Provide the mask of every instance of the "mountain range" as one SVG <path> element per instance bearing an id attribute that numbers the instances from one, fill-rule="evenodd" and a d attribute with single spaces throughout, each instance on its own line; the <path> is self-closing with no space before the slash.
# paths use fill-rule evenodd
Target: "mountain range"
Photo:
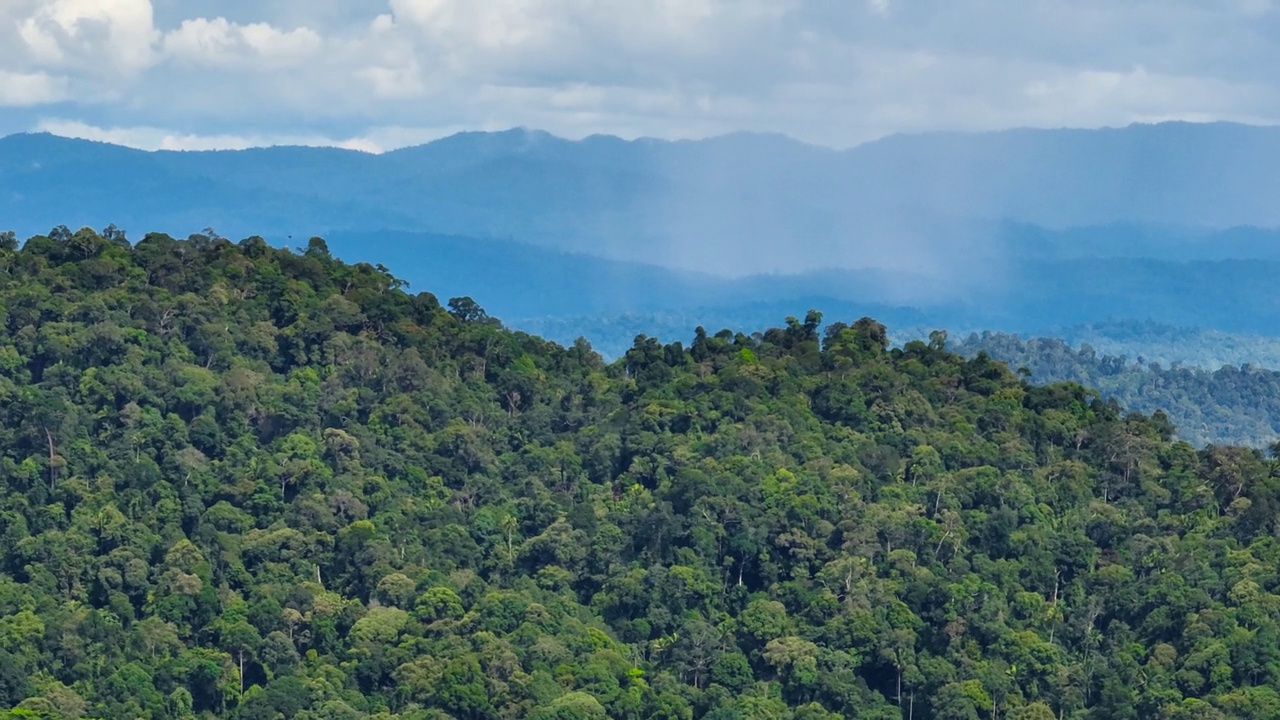
<path id="1" fill-rule="evenodd" d="M 59 224 L 124 227 L 134 239 L 151 230 L 184 235 L 207 227 L 234 239 L 255 233 L 287 246 L 321 234 L 342 259 L 384 262 L 416 286 L 472 297 L 511 324 L 556 322 L 567 333 L 631 318 L 724 316 L 771 321 L 780 307 L 799 314 L 811 305 L 846 312 L 870 309 L 940 326 L 1028 331 L 1120 318 L 1266 335 L 1280 328 L 1280 291 L 1272 287 L 1280 269 L 1280 212 L 1280 128 L 1224 124 L 1167 123 L 1098 130 L 1015 130 L 995 133 L 898 135 L 840 152 L 776 136 L 739 134 L 698 141 L 625 140 L 598 135 L 574 142 L 532 130 L 464 134 L 379 155 L 329 148 L 276 147 L 239 151 L 151 152 L 36 133 L 0 138 L 0 224 L 28 237 Z"/>

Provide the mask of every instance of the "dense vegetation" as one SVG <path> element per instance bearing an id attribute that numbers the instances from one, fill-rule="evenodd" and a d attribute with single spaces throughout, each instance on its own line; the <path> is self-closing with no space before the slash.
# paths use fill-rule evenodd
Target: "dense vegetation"
<path id="1" fill-rule="evenodd" d="M 837 301 L 822 297 L 809 297 L 805 299 L 724 307 L 707 306 L 694 310 L 597 316 L 522 318 L 504 324 L 569 345 L 578 337 L 590 337 L 592 347 L 608 359 L 621 357 L 639 333 L 659 337 L 683 337 L 687 328 L 697 326 L 763 329 L 777 322 L 777 318 L 803 314 L 807 308 L 817 308 L 827 317 L 873 317 L 890 327 L 891 344 L 899 346 L 913 340 L 926 340 L 933 331 L 941 327 L 961 342 L 953 348 L 970 355 L 983 349 L 983 332 L 999 337 L 1015 334 L 996 330 L 997 325 L 973 325 L 973 319 L 951 318 L 924 309 Z M 1090 345 L 1096 356 L 1122 356 L 1169 366 L 1176 364 L 1213 371 L 1227 365 L 1280 369 L 1280 337 L 1226 332 L 1198 327 L 1182 327 L 1147 321 L 1126 320 L 1050 327 L 1016 333 L 1022 338 L 1058 338 L 1077 348 Z"/>
<path id="2" fill-rule="evenodd" d="M 621 360 L 607 365 L 583 342 L 566 348 L 504 329 L 472 302 L 407 294 L 385 269 L 336 262 L 318 239 L 300 253 L 202 235 L 182 241 L 152 234 L 132 247 L 116 233 L 58 232 L 25 243 L 0 239 L 0 561 L 0 705 L 12 717 L 186 718 L 833 718 L 1280 718 L 1280 471 L 1257 451 L 1173 442 L 1167 420 L 1127 413 L 1077 384 L 1036 386 L 983 354 L 970 360 L 946 350 L 943 336 L 889 350 L 885 328 L 870 320 L 821 328 L 817 313 L 754 336 L 698 332 L 689 347 L 641 336 Z"/>
<path id="3" fill-rule="evenodd" d="M 1280 372 L 1246 365 L 1225 365 L 1214 371 L 1175 363 L 1167 368 L 1140 355 L 1132 361 L 1123 355 L 1100 354 L 1087 343 L 1075 349 L 1062 340 L 1038 338 L 1024 340 L 1015 335 L 988 332 L 971 335 L 955 349 L 968 356 L 983 351 L 1015 368 L 1025 368 L 1034 383 L 1070 381 L 1093 387 L 1131 409 L 1149 413 L 1162 409 L 1177 428 L 1177 436 L 1200 446 L 1215 443 L 1268 447 L 1280 439 Z"/>
<path id="4" fill-rule="evenodd" d="M 1280 368 L 1280 337 L 1230 333 L 1205 328 L 1173 326 L 1147 321 L 1114 321 L 1057 329 L 1052 335 L 1078 347 L 1088 344 L 1099 355 L 1123 356 L 1167 366 L 1177 364 L 1215 370 L 1227 365 L 1250 365 L 1266 368 Z"/>

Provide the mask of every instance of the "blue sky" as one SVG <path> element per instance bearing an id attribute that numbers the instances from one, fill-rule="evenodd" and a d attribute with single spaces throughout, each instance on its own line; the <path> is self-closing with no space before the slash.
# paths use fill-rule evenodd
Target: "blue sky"
<path id="1" fill-rule="evenodd" d="M 425 141 L 461 130 L 531 126 L 573 138 L 603 132 L 628 137 L 694 138 L 740 130 L 778 132 L 819 144 L 843 148 L 894 132 L 997 129 L 1016 126 L 1091 127 L 1175 119 L 1280 122 L 1280 11 L 1268 0 L 912 0 L 191 0 L 3 0 L 0 11 L 0 133 L 43 130 L 151 148 L 239 147 L 278 143 L 329 144 L 377 151 Z"/>

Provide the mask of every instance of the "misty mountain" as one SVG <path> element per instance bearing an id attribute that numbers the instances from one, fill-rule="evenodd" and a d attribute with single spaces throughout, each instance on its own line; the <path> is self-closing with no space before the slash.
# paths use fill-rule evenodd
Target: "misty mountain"
<path id="1" fill-rule="evenodd" d="M 584 304 L 576 313 L 540 315 L 517 312 L 499 315 L 511 325 L 566 343 L 581 335 L 611 358 L 625 351 L 637 334 L 680 338 L 693 326 L 749 332 L 767 327 L 770 317 L 802 316 L 808 308 L 819 309 L 831 320 L 849 321 L 865 315 L 887 319 L 913 337 L 926 337 L 929 330 L 975 331 L 993 330 L 1051 337 L 1073 337 L 1073 328 L 1137 321 L 1184 330 L 1197 329 L 1197 341 L 1158 341 L 1154 338 L 1104 334 L 1122 352 L 1217 368 L 1219 358 L 1229 362 L 1260 362 L 1275 368 L 1275 349 L 1268 339 L 1280 336 L 1280 263 L 1259 261 L 1165 262 L 1146 259 L 1090 260 L 1022 264 L 1014 283 L 996 286 L 978 297 L 930 304 L 904 305 L 850 297 L 828 287 L 824 293 L 797 293 L 764 302 L 706 304 L 647 311 L 593 312 Z M 484 305 L 484 297 L 500 297 L 500 293 L 480 292 L 475 295 Z M 794 286 L 803 286 L 806 275 L 794 277 Z M 1220 344 L 1225 334 L 1232 337 L 1229 345 Z"/>
<path id="2" fill-rule="evenodd" d="M 950 215 L 1004 219 L 1056 228 L 1126 222 L 1218 228 L 1240 225 L 1280 226 L 1280 208 L 1273 200 L 1280 174 L 1280 128 L 1221 123 L 1204 124 L 1173 122 L 1113 129 L 1016 130 L 977 134 L 945 133 L 894 136 L 849 151 L 855 167 L 876 169 L 882 181 L 869 189 L 881 202 Z"/>
<path id="3" fill-rule="evenodd" d="M 1124 222 L 1055 230 L 1028 224 L 1004 222 L 991 234 L 999 239 L 997 245 L 1006 256 L 1039 260 L 1073 260 L 1093 258 L 1144 258 L 1185 262 L 1251 259 L 1280 260 L 1280 230 L 1250 226 L 1237 226 L 1219 230 L 1196 227 Z"/>
<path id="4" fill-rule="evenodd" d="M 1196 260 L 1214 247 L 1257 247 L 1261 256 L 1275 250 L 1264 243 L 1272 234 L 1259 230 L 1184 237 L 1172 242 L 1166 260 L 1110 254 L 1097 257 L 1075 257 L 1065 249 L 1075 234 L 1040 231 L 1030 236 L 1024 227 L 1010 225 L 1002 239 L 1013 247 L 1021 241 L 1043 241 L 1043 252 L 1007 258 L 1007 280 L 941 300 L 921 300 L 933 278 L 886 270 L 828 270 L 731 278 L 555 251 L 513 241 L 393 232 L 336 233 L 326 238 L 331 251 L 343 260 L 387 264 L 413 288 L 429 288 L 444 299 L 467 294 L 509 325 L 567 343 L 586 335 L 605 355 L 616 356 L 630 346 L 636 334 L 683 338 L 696 325 L 750 332 L 787 315 L 802 317 L 809 308 L 820 309 L 832 320 L 872 315 L 903 329 L 995 330 L 1068 336 L 1072 328 L 1110 321 L 1141 320 L 1171 327 L 1201 327 L 1256 337 L 1276 335 L 1280 322 L 1280 260 Z M 1172 347 L 1151 357 L 1193 359 L 1230 356 L 1203 352 L 1206 342 L 1187 343 L 1166 338 L 1159 343 Z M 1130 325 L 1120 337 L 1126 349 L 1156 342 L 1156 337 L 1135 341 Z M 1182 356 L 1173 350 L 1183 344 Z"/>
<path id="5" fill-rule="evenodd" d="M 685 336 L 696 323 L 750 331 L 815 306 L 837 320 L 868 313 L 904 327 L 1043 333 L 1110 320 L 1140 320 L 1251 335 L 1277 335 L 1280 318 L 1280 205 L 1271 199 L 1280 183 L 1280 128 L 1173 123 L 1108 130 L 1044 130 L 895 136 L 843 152 L 810 146 L 778 136 L 739 134 L 699 141 L 624 140 L 599 135 L 575 142 L 530 130 L 464 134 L 380 155 L 328 148 L 281 147 L 219 152 L 150 152 L 41 134 L 0 138 L 0 228 L 12 227 L 25 237 L 58 225 L 123 226 L 135 238 L 157 229 L 180 236 L 209 227 L 232 238 L 261 233 L 274 243 L 299 246 L 321 234 L 344 260 L 383 263 L 413 284 L 448 297 L 468 295 L 509 324 L 567 342 L 585 334 L 608 354 L 622 351 L 638 333 Z"/>
<path id="6" fill-rule="evenodd" d="M 810 300 L 838 299 L 847 302 L 882 303 L 929 279 L 908 273 L 878 270 L 830 270 L 791 274 L 764 274 L 733 278 L 552 250 L 507 240 L 385 231 L 381 232 L 338 232 L 325 238 L 332 253 L 346 261 L 378 263 L 397 268 L 397 275 L 413 288 L 428 288 L 445 298 L 466 295 L 475 298 L 491 315 L 510 320 L 589 315 L 615 315 Z"/>
<path id="7" fill-rule="evenodd" d="M 1009 250 L 1009 224 L 1023 228 L 1013 235 L 1052 245 L 1053 236 L 1087 247 L 1131 245 L 1159 258 L 1164 241 L 1192 241 L 1236 226 L 1280 227 L 1280 205 L 1273 198 L 1280 181 L 1280 129 L 1220 124 L 1171 123 L 1102 130 L 1021 130 L 979 134 L 900 135 L 839 152 L 775 136 L 739 134 L 699 141 L 623 140 L 602 135 L 571 142 L 535 130 L 460 134 L 425 145 L 377 155 L 327 148 L 276 147 L 241 151 L 152 153 L 45 135 L 17 135 L 0 140 L 0 217 L 24 235 L 42 232 L 58 222 L 185 233 L 211 226 L 229 237 L 260 233 L 279 239 L 367 228 L 514 240 L 556 250 L 720 275 L 744 275 L 846 267 L 902 270 L 935 277 L 935 293 L 957 292 L 999 273 Z M 1252 253 L 1259 249 L 1246 243 L 1223 252 Z M 1238 257 L 1209 252 L 1199 259 Z"/>

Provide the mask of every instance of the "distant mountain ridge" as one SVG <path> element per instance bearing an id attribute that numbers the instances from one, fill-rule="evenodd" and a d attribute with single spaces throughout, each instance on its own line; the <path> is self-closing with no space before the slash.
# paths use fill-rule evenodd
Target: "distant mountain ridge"
<path id="1" fill-rule="evenodd" d="M 181 235 L 210 225 L 230 237 L 258 232 L 281 238 L 370 228 L 516 240 L 559 250 L 731 276 L 837 267 L 882 267 L 942 275 L 972 274 L 1005 251 L 990 228 L 1005 222 L 1064 231 L 1085 226 L 1122 224 L 1204 234 L 1237 226 L 1280 227 L 1280 128 L 1216 124 L 1169 123 L 1100 130 L 1014 130 L 991 133 L 894 136 L 839 152 L 779 137 L 741 134 L 699 141 L 624 140 L 602 135 L 571 142 L 536 130 L 464 134 L 379 155 L 329 148 L 274 147 L 239 151 L 149 152 L 45 135 L 14 135 L 0 140 L 0 219 L 27 236 L 68 220 L 100 228 L 111 221 L 130 229 L 163 229 Z"/>
<path id="2" fill-rule="evenodd" d="M 429 288 L 445 297 L 468 295 L 506 323 L 567 344 L 583 334 L 610 358 L 622 354 L 637 334 L 683 337 L 696 325 L 749 332 L 766 326 L 772 317 L 801 316 L 812 307 L 835 319 L 869 315 L 886 318 L 899 328 L 1008 331 L 1045 335 L 1104 321 L 1141 320 L 1176 327 L 1200 327 L 1259 337 L 1280 335 L 1280 259 L 1203 260 L 1194 255 L 1239 236 L 1245 247 L 1261 246 L 1280 234 L 1255 229 L 1180 238 L 1166 250 L 1167 259 L 1122 255 L 1082 257 L 1069 253 L 1075 235 L 1050 233 L 1032 237 L 1020 226 L 1010 226 L 1003 241 L 1013 248 L 1021 241 L 1044 240 L 1039 253 L 1007 257 L 1004 281 L 954 294 L 933 288 L 935 278 L 893 270 L 830 270 L 730 278 L 554 251 L 512 241 L 390 232 L 335 233 L 327 238 L 332 252 L 345 260 L 386 263 L 415 288 Z"/>
<path id="3" fill-rule="evenodd" d="M 910 290 L 909 286 L 925 280 L 909 274 L 874 270 L 835 270 L 786 275 L 759 275 L 731 278 L 550 250 L 512 241 L 384 231 L 335 233 L 325 238 L 331 251 L 348 262 L 378 262 L 407 270 L 400 275 L 414 288 L 429 288 L 445 296 L 471 295 L 499 318 L 521 320 L 589 314 L 621 314 L 775 302 L 806 298 L 838 298 L 844 301 L 880 302 Z"/>
<path id="4" fill-rule="evenodd" d="M 841 152 L 776 136 L 743 133 L 697 141 L 625 140 L 605 135 L 569 141 L 540 131 L 470 132 L 379 155 L 333 148 L 277 147 L 236 151 L 152 152 L 40 134 L 0 137 L 0 226 L 30 237 L 58 224 L 123 227 L 135 240 L 154 229 L 182 236 L 209 227 L 234 240 L 259 232 L 274 244 L 300 246 L 312 235 L 324 236 L 343 260 L 383 262 L 416 286 L 474 298 L 500 318 L 568 342 L 582 330 L 617 354 L 640 332 L 659 332 L 701 317 L 735 320 L 745 331 L 810 307 L 893 318 L 896 326 L 983 329 L 1042 334 L 1061 328 L 1113 320 L 1141 320 L 1258 336 L 1280 336 L 1280 201 L 1280 128 L 1223 124 L 1170 123 L 1098 130 L 1027 130 L 894 136 Z"/>
<path id="5" fill-rule="evenodd" d="M 1151 223 L 1223 229 L 1234 225 L 1280 226 L 1280 206 L 1274 202 L 1280 176 L 1280 127 L 1217 123 L 1166 122 L 1155 124 L 1135 124 L 1122 128 L 1042 130 L 1020 129 L 989 133 L 941 133 L 893 136 L 849 150 L 863 165 L 895 170 L 881 187 L 919 198 L 932 198 L 931 210 L 975 217 L 1000 218 L 1060 229 L 1117 222 Z M 913 184 L 908 189 L 894 182 Z"/>

